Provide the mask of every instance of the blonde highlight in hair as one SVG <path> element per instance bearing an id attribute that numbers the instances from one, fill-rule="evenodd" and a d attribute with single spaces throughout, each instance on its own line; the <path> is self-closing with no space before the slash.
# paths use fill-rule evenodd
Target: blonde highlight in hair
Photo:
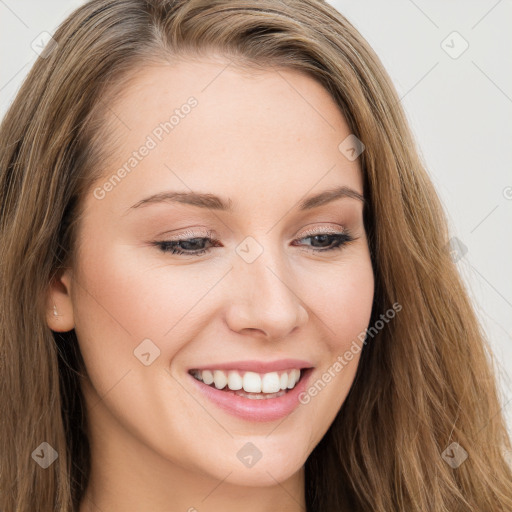
<path id="1" fill-rule="evenodd" d="M 55 334 L 46 325 L 48 284 L 64 267 L 75 264 L 78 245 L 77 229 L 83 214 L 83 200 L 106 166 L 115 141 L 109 140 L 110 127 L 106 122 L 109 100 L 120 96 L 142 67 L 216 54 L 228 57 L 237 67 L 250 69 L 289 68 L 308 74 L 325 87 L 345 117 L 352 133 L 366 145 L 361 157 L 366 203 L 364 217 L 376 283 L 371 325 L 394 303 L 402 304 L 401 312 L 364 346 L 353 386 L 331 426 L 305 463 L 307 512 L 348 510 L 373 512 L 512 511 L 512 470 L 504 455 L 512 449 L 500 405 L 491 350 L 446 245 L 449 237 L 444 211 L 419 155 L 396 91 L 376 54 L 358 32 L 340 13 L 322 0 L 153 0 L 92 0 L 75 10 L 53 34 L 58 46 L 47 56 L 37 60 L 0 125 L 0 383 L 0 509 L 5 512 L 77 511 L 88 482 L 90 467 L 86 414 L 79 384 L 85 370 L 74 331 Z M 30 457 L 43 440 L 53 446 L 60 457 L 44 471 Z M 455 470 L 440 455 L 454 441 L 467 451 L 468 459 Z"/>

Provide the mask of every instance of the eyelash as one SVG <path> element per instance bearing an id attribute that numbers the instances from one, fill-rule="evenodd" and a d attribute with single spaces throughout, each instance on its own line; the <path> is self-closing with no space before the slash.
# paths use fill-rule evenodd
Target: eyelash
<path id="1" fill-rule="evenodd" d="M 216 245 L 219 241 L 213 238 L 211 238 L 213 234 L 212 232 L 208 232 L 206 237 L 196 237 L 185 239 L 169 241 L 157 241 L 152 243 L 164 253 L 169 253 L 177 255 L 182 255 L 199 256 L 208 252 L 211 248 L 194 251 L 188 251 L 177 248 L 177 244 L 191 242 L 198 240 L 206 240 Z M 346 245 L 355 240 L 355 239 L 347 229 L 342 233 L 332 233 L 324 232 L 308 233 L 303 237 L 296 240 L 304 240 L 310 238 L 325 236 L 331 237 L 335 239 L 335 245 L 329 248 L 317 249 L 305 249 L 308 251 L 315 253 L 327 252 L 341 249 Z"/>

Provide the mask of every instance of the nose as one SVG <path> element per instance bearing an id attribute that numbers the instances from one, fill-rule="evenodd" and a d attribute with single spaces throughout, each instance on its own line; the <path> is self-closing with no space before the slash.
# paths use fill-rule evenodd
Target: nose
<path id="1" fill-rule="evenodd" d="M 226 315 L 226 322 L 233 331 L 243 334 L 247 332 L 257 331 L 259 335 L 270 340 L 284 339 L 297 329 L 305 325 L 309 317 L 300 296 L 300 291 L 295 290 L 297 283 L 296 276 L 292 275 L 282 256 L 277 254 L 277 250 L 273 251 L 266 249 L 255 261 L 249 263 L 240 258 L 236 257 L 231 274 L 231 282 L 229 304 Z"/>

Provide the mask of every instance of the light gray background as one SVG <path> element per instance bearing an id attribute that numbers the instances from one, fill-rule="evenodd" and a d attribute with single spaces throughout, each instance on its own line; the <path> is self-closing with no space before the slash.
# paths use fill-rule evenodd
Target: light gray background
<path id="1" fill-rule="evenodd" d="M 512 0 L 449 1 L 441 0 L 394 0 L 382 1 L 330 0 L 332 4 L 352 22 L 373 47 L 394 81 L 425 161 L 448 215 L 452 234 L 467 247 L 467 253 L 456 263 L 467 283 L 499 364 L 499 382 L 505 414 L 512 433 L 512 171 L 512 48 L 510 30 L 512 15 Z M 36 57 L 31 45 L 43 30 L 52 34 L 63 19 L 83 2 L 76 0 L 46 0 L 42 2 L 23 0 L 0 0 L 0 117 L 4 114 Z M 459 55 L 466 43 L 470 46 Z"/>

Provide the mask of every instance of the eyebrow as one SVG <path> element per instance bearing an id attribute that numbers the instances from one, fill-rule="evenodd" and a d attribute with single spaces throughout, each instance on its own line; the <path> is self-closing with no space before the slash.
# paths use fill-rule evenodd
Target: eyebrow
<path id="1" fill-rule="evenodd" d="M 195 206 L 201 208 L 216 210 L 220 211 L 233 212 L 233 203 L 231 199 L 226 200 L 213 194 L 207 193 L 169 191 L 158 193 L 141 200 L 129 208 L 128 211 L 152 204 L 166 202 L 175 202 Z M 339 186 L 308 197 L 299 203 L 298 207 L 299 211 L 310 210 L 342 198 L 354 198 L 366 204 L 365 198 L 358 191 L 346 186 Z"/>

